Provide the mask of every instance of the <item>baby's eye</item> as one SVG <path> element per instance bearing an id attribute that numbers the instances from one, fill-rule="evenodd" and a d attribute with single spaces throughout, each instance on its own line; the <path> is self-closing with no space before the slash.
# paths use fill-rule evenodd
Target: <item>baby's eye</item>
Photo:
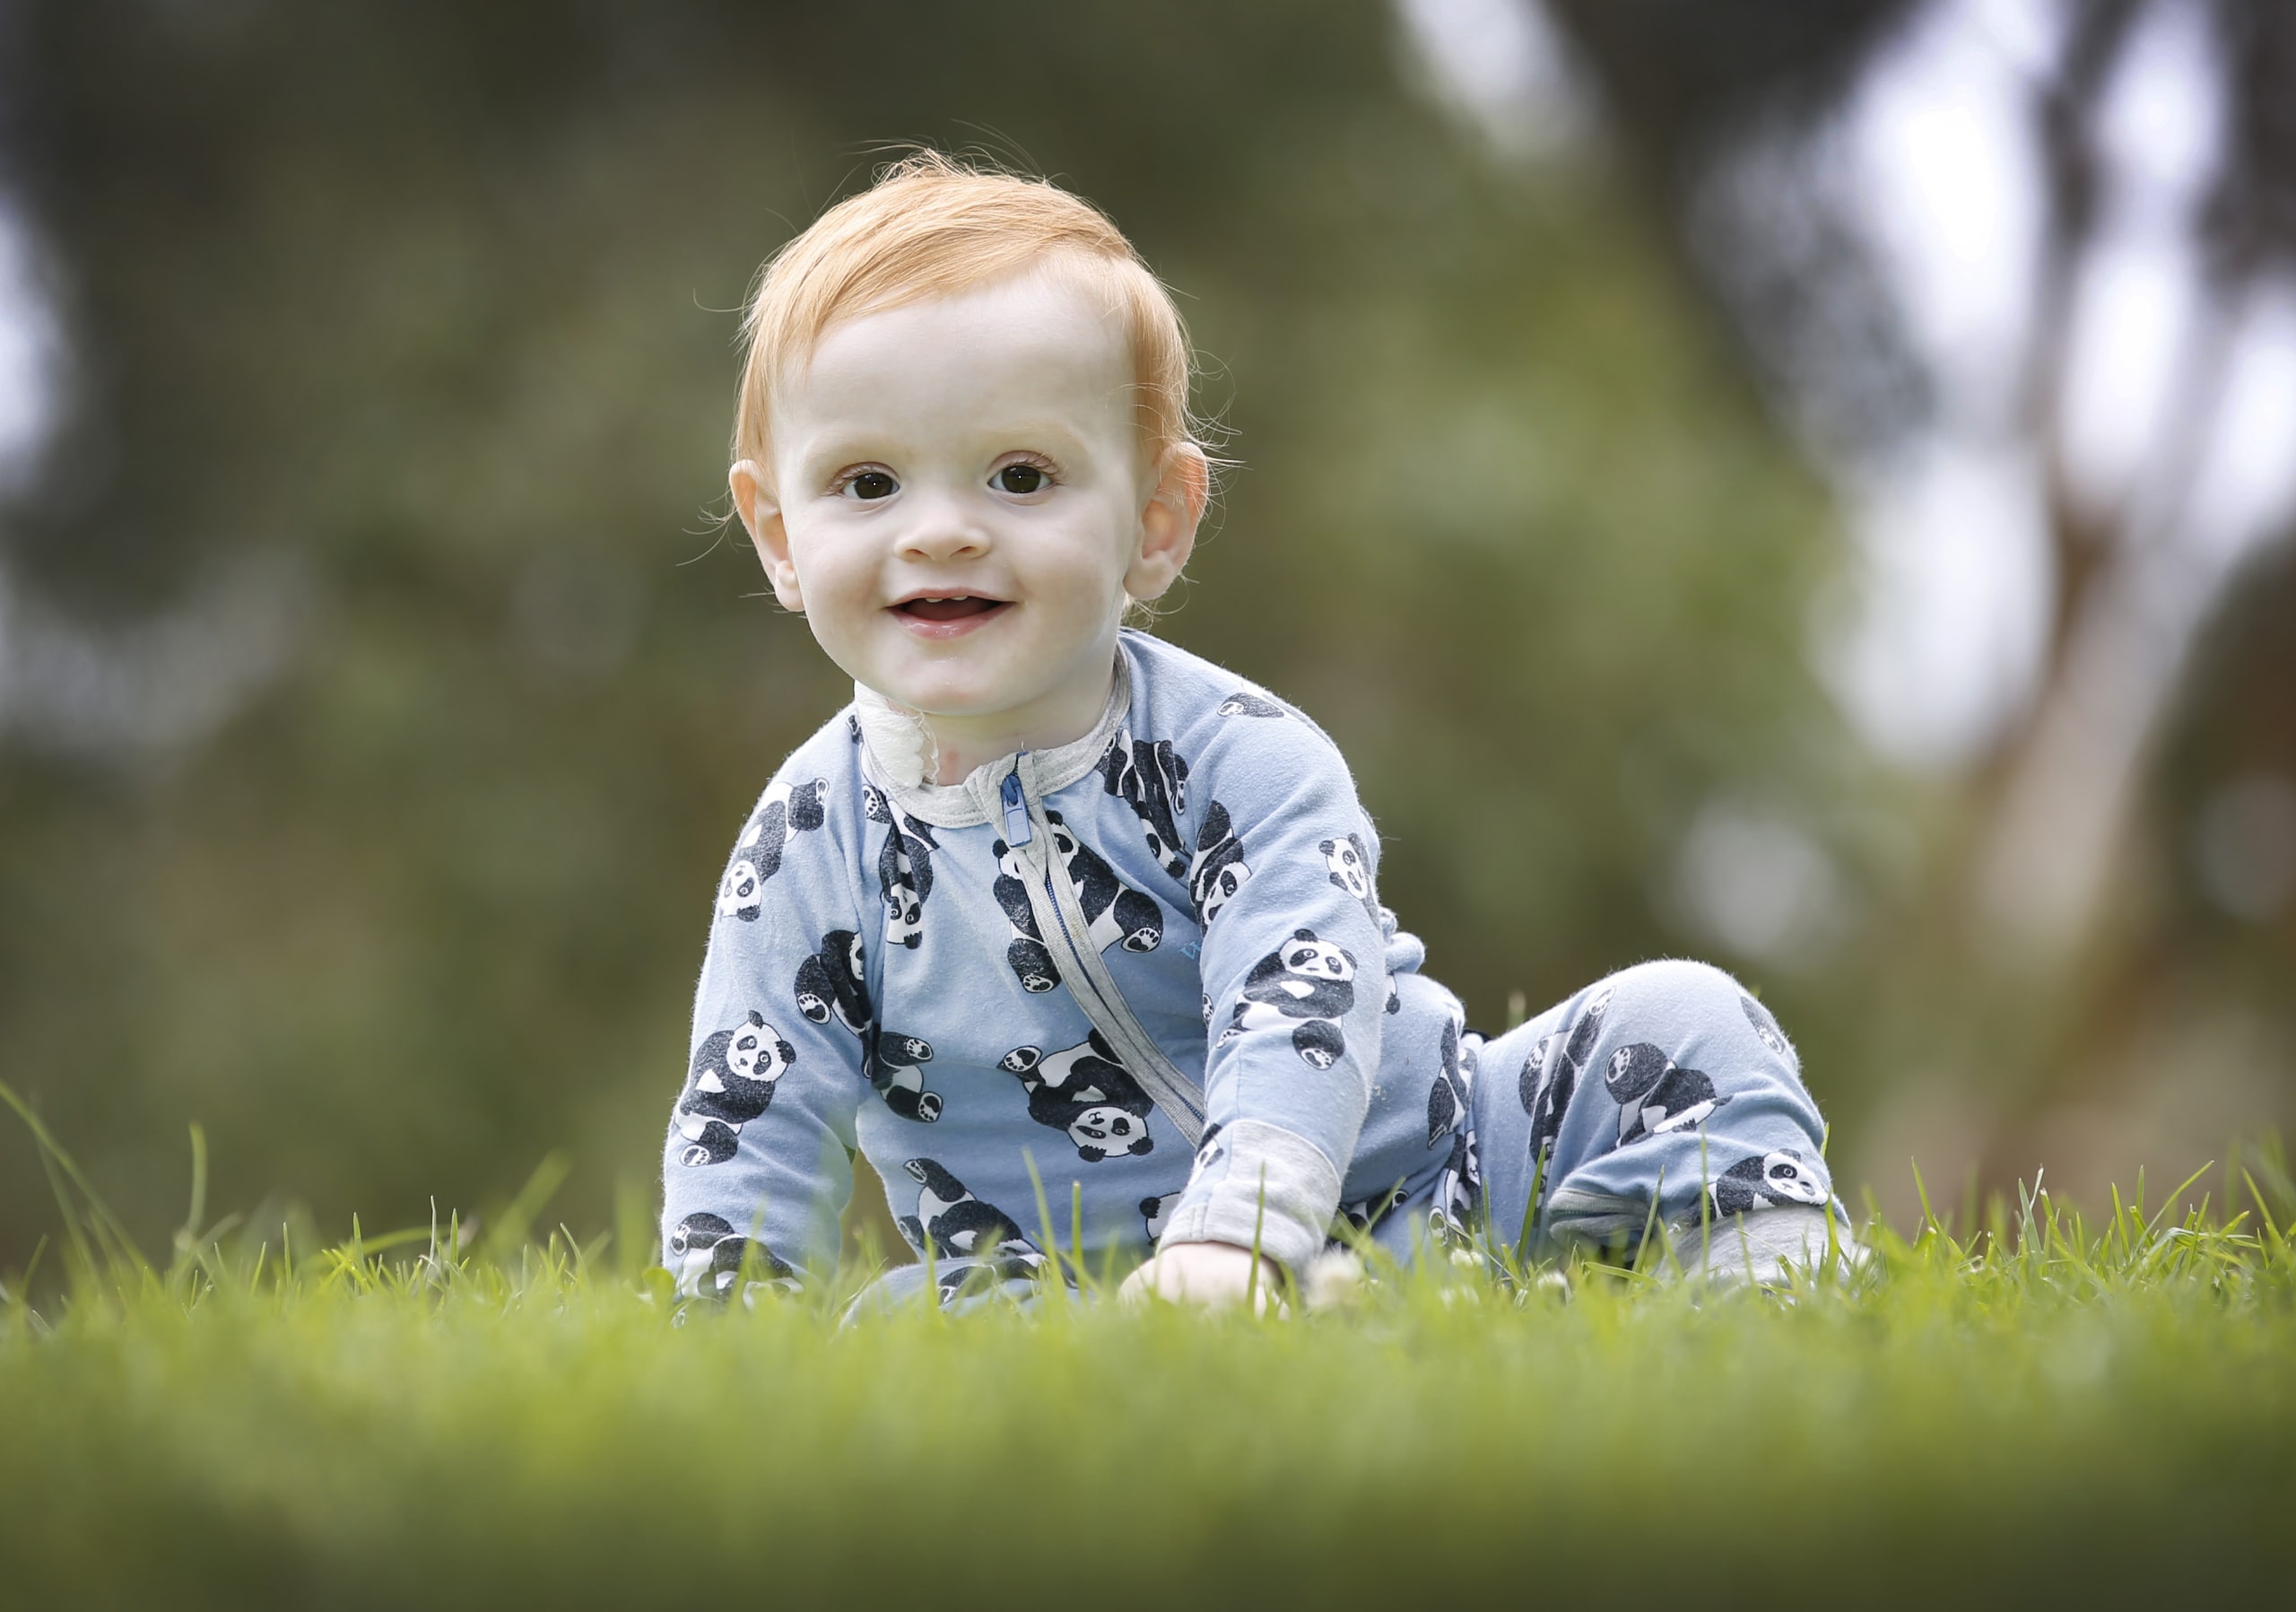
<path id="1" fill-rule="evenodd" d="M 869 469 L 854 475 L 846 481 L 839 490 L 863 501 L 875 501 L 890 496 L 897 488 L 897 484 L 888 473 Z"/>
<path id="2" fill-rule="evenodd" d="M 1002 467 L 992 478 L 993 484 L 1000 490 L 1014 495 L 1028 495 L 1041 490 L 1049 480 L 1041 467 L 1028 463 L 1017 463 Z"/>

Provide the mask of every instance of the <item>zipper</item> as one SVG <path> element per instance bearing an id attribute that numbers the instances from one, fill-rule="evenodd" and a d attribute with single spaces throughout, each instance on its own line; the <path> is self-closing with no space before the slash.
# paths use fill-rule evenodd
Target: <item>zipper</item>
<path id="1" fill-rule="evenodd" d="M 1120 1060 L 1194 1149 L 1201 1144 L 1205 1102 L 1199 1087 L 1172 1063 L 1134 1015 L 1099 952 L 1089 942 L 1089 927 L 1074 888 L 1051 864 L 1049 824 L 1043 819 L 1041 802 L 1030 798 L 1022 785 L 1018 757 L 1000 787 L 1006 844 L 1030 850 L 1029 860 L 1039 877 L 1029 886 L 1031 907 L 1048 947 L 1058 946 L 1055 963 L 1080 1008 L 1118 1052 Z M 1087 936 L 1081 946 L 1074 937 Z"/>
<path id="2" fill-rule="evenodd" d="M 1014 768 L 1004 780 L 1001 793 L 1005 840 L 1010 846 L 1016 848 L 1029 845 L 1034 837 L 1018 769 L 1017 756 Z"/>

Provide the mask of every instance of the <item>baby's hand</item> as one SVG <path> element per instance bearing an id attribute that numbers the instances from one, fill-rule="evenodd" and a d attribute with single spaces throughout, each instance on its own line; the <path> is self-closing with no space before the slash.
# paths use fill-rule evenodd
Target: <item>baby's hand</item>
<path id="1" fill-rule="evenodd" d="M 1250 1250 L 1232 1244 L 1208 1242 L 1174 1243 L 1163 1247 L 1126 1280 L 1119 1291 L 1119 1302 L 1137 1303 L 1155 1299 L 1215 1308 L 1240 1303 L 1251 1294 L 1257 1313 L 1265 1313 L 1272 1303 L 1281 1307 L 1279 1267 L 1264 1256 L 1259 1258 L 1256 1291 L 1253 1277 L 1255 1259 Z"/>

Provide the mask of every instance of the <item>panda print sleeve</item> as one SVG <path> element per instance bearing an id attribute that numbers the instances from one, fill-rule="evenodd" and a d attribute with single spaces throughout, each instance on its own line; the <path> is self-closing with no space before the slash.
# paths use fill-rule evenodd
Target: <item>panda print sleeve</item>
<path id="1" fill-rule="evenodd" d="M 1295 1268 L 1323 1246 L 1379 1065 L 1385 990 L 1382 930 L 1372 885 L 1377 841 L 1340 754 L 1324 736 L 1286 707 L 1238 694 L 1205 724 L 1188 787 L 1192 836 L 1189 890 L 1204 928 L 1198 962 L 1206 1017 L 1205 1133 L 1187 1187 L 1163 1218 L 1162 1241 L 1257 1244 L 1265 1255 Z"/>
<path id="2" fill-rule="evenodd" d="M 683 1296 L 728 1297 L 742 1285 L 796 1285 L 806 1268 L 825 1266 L 835 1253 L 838 1217 L 850 1191 L 855 1111 L 864 1092 L 864 1041 L 870 1029 L 853 856 L 836 796 L 851 775 L 811 743 L 794 754 L 743 826 L 721 880 L 696 1003 L 685 1079 L 672 1112 L 664 1160 L 664 1255 Z"/>

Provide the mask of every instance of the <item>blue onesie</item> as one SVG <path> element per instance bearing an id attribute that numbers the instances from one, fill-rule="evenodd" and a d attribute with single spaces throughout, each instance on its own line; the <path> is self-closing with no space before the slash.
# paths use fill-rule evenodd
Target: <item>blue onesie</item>
<path id="1" fill-rule="evenodd" d="M 789 755 L 744 827 L 722 881 L 697 999 L 689 1073 L 673 1115 L 665 1161 L 665 1253 L 683 1293 L 725 1295 L 740 1277 L 793 1284 L 832 1261 L 856 1150 L 880 1172 L 907 1241 L 932 1259 L 944 1293 L 1045 1273 L 1044 1242 L 1081 1216 L 1085 1259 L 1144 1257 L 1159 1239 L 1251 1244 L 1296 1271 L 1345 1219 L 1407 1257 L 1423 1232 L 1554 1237 L 1631 1244 L 1655 1218 L 1674 1226 L 1773 1206 L 1828 1203 L 1818 1118 L 1776 1023 L 1726 974 L 1693 963 L 1649 963 L 1617 974 L 1491 1041 L 1467 1030 L 1457 998 L 1419 971 L 1425 950 L 1375 898 L 1378 842 L 1337 747 L 1300 711 L 1194 654 L 1127 630 L 1109 702 L 1094 731 L 1065 746 L 1003 757 L 950 786 L 900 782 L 849 707 Z"/>

